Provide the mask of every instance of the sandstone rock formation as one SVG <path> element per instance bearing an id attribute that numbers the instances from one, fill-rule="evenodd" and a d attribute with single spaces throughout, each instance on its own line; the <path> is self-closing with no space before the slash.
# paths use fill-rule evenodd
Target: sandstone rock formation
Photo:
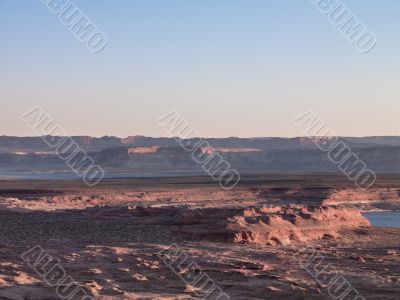
<path id="1" fill-rule="evenodd" d="M 293 243 L 320 239 L 324 237 L 338 237 L 342 231 L 353 231 L 363 227 L 369 227 L 371 223 L 357 210 L 323 206 L 307 207 L 299 205 L 275 206 L 243 208 L 230 208 L 226 207 L 214 208 L 192 208 L 183 206 L 179 207 L 145 207 L 141 206 L 129 207 L 95 207 L 84 210 L 83 214 L 89 218 L 118 218 L 133 218 L 136 226 L 156 225 L 161 226 L 167 226 L 178 235 L 185 239 L 202 240 L 237 243 L 250 243 L 272 245 L 287 245 Z"/>
<path id="2" fill-rule="evenodd" d="M 356 210 L 340 209 L 325 206 L 308 208 L 298 205 L 293 205 L 286 207 L 269 207 L 258 209 L 245 209 L 242 214 L 231 218 L 226 230 L 234 232 L 234 242 L 265 244 L 273 245 L 278 244 L 288 245 L 293 242 L 305 242 L 320 239 L 325 236 L 336 237 L 344 230 L 354 230 L 358 228 L 371 226 L 369 221 L 362 216 L 360 212 Z"/>

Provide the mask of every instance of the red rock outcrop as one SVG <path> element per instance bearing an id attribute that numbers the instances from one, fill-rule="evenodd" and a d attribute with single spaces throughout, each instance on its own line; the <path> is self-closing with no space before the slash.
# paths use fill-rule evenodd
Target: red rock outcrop
<path id="1" fill-rule="evenodd" d="M 319 207 L 307 208 L 303 206 L 293 206 L 286 207 L 253 209 L 246 209 L 242 214 L 230 219 L 226 230 L 234 232 L 234 241 L 246 243 L 269 244 L 269 245 L 280 244 L 286 245 L 295 242 L 304 242 L 323 238 L 324 236 L 337 237 L 342 230 L 354 230 L 361 227 L 366 227 L 370 226 L 369 221 L 361 215 L 359 211 L 355 210 L 341 209 L 323 206 Z"/>
<path id="2" fill-rule="evenodd" d="M 203 239 L 223 242 L 250 243 L 273 245 L 287 245 L 293 242 L 304 242 L 323 238 L 324 236 L 335 237 L 339 236 L 341 231 L 347 231 L 370 226 L 369 221 L 357 210 L 323 206 L 309 207 L 298 205 L 289 205 L 289 206 L 238 208 L 199 208 L 193 209 L 189 207 L 144 207 L 140 206 L 130 207 L 97 207 L 88 209 L 83 212 L 85 216 L 94 218 L 103 217 L 115 218 L 130 217 L 136 226 L 157 225 L 167 226 L 183 238 L 196 240 Z"/>

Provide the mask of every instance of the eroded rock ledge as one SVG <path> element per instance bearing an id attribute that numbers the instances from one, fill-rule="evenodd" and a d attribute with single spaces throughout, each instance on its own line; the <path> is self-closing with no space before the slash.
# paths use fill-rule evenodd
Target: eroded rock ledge
<path id="1" fill-rule="evenodd" d="M 369 222 L 358 210 L 324 206 L 315 206 L 290 205 L 286 206 L 269 206 L 245 208 L 194 208 L 182 206 L 174 207 L 131 206 L 127 207 L 96 207 L 87 209 L 81 212 L 87 218 L 132 218 L 134 226 L 167 226 L 179 236 L 186 239 L 220 241 L 224 242 L 247 243 L 274 245 L 287 245 L 294 242 L 305 242 L 320 239 L 325 236 L 335 238 L 339 236 L 341 231 L 353 231 L 370 226 Z"/>

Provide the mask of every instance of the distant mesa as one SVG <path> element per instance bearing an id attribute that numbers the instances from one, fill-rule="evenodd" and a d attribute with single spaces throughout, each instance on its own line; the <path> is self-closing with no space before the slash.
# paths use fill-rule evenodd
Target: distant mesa
<path id="1" fill-rule="evenodd" d="M 72 139 L 93 158 L 96 163 L 100 165 L 106 170 L 107 176 L 155 176 L 175 174 L 183 175 L 188 174 L 206 174 L 201 166 L 193 160 L 192 153 L 184 150 L 174 138 L 157 138 L 141 136 L 133 136 L 122 138 L 106 136 L 100 138 L 85 136 L 76 136 Z M 231 138 L 207 138 L 208 146 L 202 145 L 199 151 L 210 157 L 218 154 L 235 169 L 242 174 L 277 172 L 340 172 L 337 165 L 330 161 L 327 154 L 319 149 L 316 145 L 317 137 L 281 138 L 277 137 L 245 138 Z M 73 173 L 56 154 L 54 149 L 50 148 L 41 137 L 22 137 L 0 136 L 0 174 L 17 176 L 40 178 L 45 174 L 62 174 L 63 178 L 75 177 Z M 339 137 L 371 170 L 377 173 L 400 173 L 400 137 L 392 136 L 387 137 L 379 136 L 375 137 Z M 54 137 L 54 142 L 62 137 Z"/>

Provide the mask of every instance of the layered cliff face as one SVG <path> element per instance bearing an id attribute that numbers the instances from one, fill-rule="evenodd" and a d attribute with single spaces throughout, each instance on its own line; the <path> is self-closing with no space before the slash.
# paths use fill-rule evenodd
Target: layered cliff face
<path id="1" fill-rule="evenodd" d="M 129 158 L 128 149 L 124 148 L 111 148 L 106 150 L 105 150 L 95 154 L 94 157 L 95 161 L 99 164 L 105 166 L 118 166 L 123 164 L 127 162 Z"/>
<path id="2" fill-rule="evenodd" d="M 244 138 L 231 137 L 227 138 L 208 138 L 207 140 L 213 148 L 248 148 L 265 150 L 282 149 L 315 149 L 315 138 L 311 137 L 285 138 L 274 137 L 254 138 Z M 79 146 L 87 151 L 96 152 L 115 147 L 149 147 L 153 146 L 166 147 L 174 147 L 178 146 L 177 142 L 172 138 L 157 138 L 142 136 L 131 136 L 124 138 L 120 138 L 112 136 L 97 137 L 83 136 L 72 136 L 73 139 Z M 43 140 L 41 137 L 28 137 L 0 136 L 0 152 L 29 151 L 47 151 L 52 150 Z M 386 146 L 400 146 L 400 137 L 364 137 L 360 138 L 346 137 L 341 138 L 350 146 L 355 147 Z M 52 140 L 62 139 L 62 137 L 53 137 Z"/>
<path id="3" fill-rule="evenodd" d="M 338 163 L 332 162 L 327 153 L 322 151 L 316 147 L 312 138 L 296 138 L 292 139 L 276 138 L 241 139 L 237 138 L 227 138 L 225 139 L 207 139 L 211 146 L 203 146 L 200 150 L 207 156 L 219 155 L 235 169 L 242 174 L 251 173 L 284 172 L 339 172 Z M 192 153 L 185 150 L 173 139 L 165 138 L 132 137 L 124 139 L 120 139 L 113 137 L 93 138 L 89 137 L 74 137 L 75 142 L 102 167 L 112 176 L 119 172 L 136 176 L 160 175 L 177 173 L 184 174 L 204 174 L 200 165 L 193 160 Z M 54 149 L 49 148 L 40 138 L 24 138 L 0 137 L 0 173 L 11 172 L 20 172 L 15 176 L 24 176 L 23 170 L 27 168 L 33 170 L 40 177 L 40 172 L 64 172 L 66 176 L 73 173 L 56 154 Z M 372 170 L 376 173 L 400 173 L 400 146 L 396 146 L 397 141 L 395 137 L 389 139 L 372 137 L 363 139 L 347 138 L 346 143 L 357 156 L 362 161 Z M 376 145 L 371 142 L 376 141 Z M 387 141 L 388 145 L 383 144 Z"/>
<path id="4" fill-rule="evenodd" d="M 231 166 L 241 173 L 291 172 L 339 172 L 337 164 L 331 162 L 326 153 L 319 150 L 276 150 L 264 151 L 247 148 L 237 148 L 233 149 L 227 148 L 219 149 L 204 149 L 206 155 L 210 157 L 218 152 Z M 126 173 L 138 174 L 137 167 L 141 168 L 140 175 L 155 174 L 165 172 L 192 172 L 202 173 L 201 166 L 194 161 L 191 153 L 179 147 L 137 147 L 119 148 L 107 149 L 97 153 L 89 152 L 88 155 L 93 157 L 98 164 L 106 169 L 108 175 L 123 169 Z M 0 171 L 9 170 L 21 170 L 28 166 L 35 170 L 43 170 L 55 172 L 62 170 L 72 173 L 61 159 L 55 154 L 22 154 L 2 153 L 0 157 Z M 352 149 L 372 171 L 383 173 L 400 173 L 400 147 L 385 147 L 380 148 Z"/>

